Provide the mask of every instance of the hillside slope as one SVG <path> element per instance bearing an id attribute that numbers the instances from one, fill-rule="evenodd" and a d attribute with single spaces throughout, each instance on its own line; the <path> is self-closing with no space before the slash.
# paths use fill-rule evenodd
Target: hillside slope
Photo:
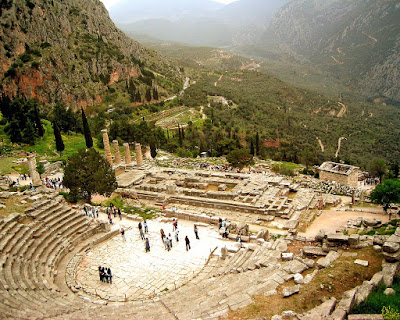
<path id="1" fill-rule="evenodd" d="M 158 85 L 161 95 L 166 95 L 170 92 L 178 90 L 182 83 L 178 69 L 157 53 L 147 49 L 127 36 L 115 27 L 102 3 L 98 0 L 88 0 L 84 1 L 74 0 L 65 1 L 59 0 L 5 0 L 0 3 L 0 78 L 1 92 L 10 97 L 22 95 L 29 98 L 37 98 L 44 104 L 61 101 L 74 108 L 90 106 L 102 102 L 106 94 L 118 90 L 126 91 L 126 81 L 131 78 L 139 90 L 144 91 L 149 86 Z"/>
<path id="2" fill-rule="evenodd" d="M 281 9 L 274 19 L 269 29 L 264 35 L 261 45 L 267 46 L 273 43 L 278 44 L 280 49 L 292 56 L 295 60 L 301 63 L 310 63 L 330 72 L 346 84 L 353 85 L 369 97 L 383 97 L 400 102 L 400 5 L 399 1 L 367 0 L 328 0 L 324 1 L 312 0 L 294 0 Z"/>

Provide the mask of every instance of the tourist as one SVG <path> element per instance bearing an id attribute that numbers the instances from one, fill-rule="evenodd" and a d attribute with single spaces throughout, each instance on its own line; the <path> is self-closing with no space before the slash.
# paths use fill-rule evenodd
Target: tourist
<path id="1" fill-rule="evenodd" d="M 187 251 L 191 249 L 190 245 L 190 241 L 187 235 L 186 235 L 185 239 L 186 247 L 186 251 Z"/>
<path id="2" fill-rule="evenodd" d="M 143 223 L 139 222 L 138 227 L 140 234 L 142 240 L 145 240 L 144 232 L 143 231 L 142 224 Z"/>
<path id="3" fill-rule="evenodd" d="M 108 273 L 107 271 L 108 275 L 108 279 L 110 284 L 112 284 L 112 280 L 113 274 L 112 276 L 111 268 L 108 268 Z"/>
<path id="4" fill-rule="evenodd" d="M 223 238 L 228 238 L 229 232 L 228 226 L 227 228 L 226 226 L 223 234 Z"/>
<path id="5" fill-rule="evenodd" d="M 146 220 L 145 219 L 143 223 L 144 227 L 145 233 L 148 233 L 148 225 Z"/>
<path id="6" fill-rule="evenodd" d="M 177 228 L 175 231 L 175 238 L 178 243 L 179 241 L 179 231 Z"/>
<path id="7" fill-rule="evenodd" d="M 162 242 L 164 242 L 165 234 L 164 230 L 162 229 L 160 229 L 161 238 Z"/>
<path id="8" fill-rule="evenodd" d="M 121 228 L 121 232 L 120 230 L 123 240 L 126 241 L 125 235 L 125 231 L 124 228 Z"/>
<path id="9" fill-rule="evenodd" d="M 150 252 L 150 245 L 149 240 L 150 239 L 146 238 L 145 243 L 145 249 L 146 253 L 149 252 Z"/>
<path id="10" fill-rule="evenodd" d="M 199 239 L 198 233 L 198 229 L 196 224 L 194 224 L 194 232 L 197 240 L 198 239 Z"/>
<path id="11" fill-rule="evenodd" d="M 122 219 L 122 214 L 120 208 L 118 208 L 118 214 L 121 221 Z"/>
<path id="12" fill-rule="evenodd" d="M 98 267 L 99 273 L 99 275 L 100 281 L 104 282 L 104 274 L 101 266 Z"/>
<path id="13" fill-rule="evenodd" d="M 176 230 L 178 226 L 178 222 L 177 219 L 173 219 L 173 230 L 171 231 L 175 231 Z"/>
<path id="14" fill-rule="evenodd" d="M 223 219 L 219 218 L 219 229 L 221 229 L 222 225 L 222 220 Z"/>
<path id="15" fill-rule="evenodd" d="M 171 233 L 169 233 L 168 238 L 169 244 L 170 242 L 170 247 L 172 248 L 173 247 L 172 242 L 172 238 Z"/>
<path id="16" fill-rule="evenodd" d="M 103 282 L 105 282 L 106 278 L 105 271 L 104 267 L 100 267 L 100 273 L 101 277 L 100 275 L 100 280 Z"/>

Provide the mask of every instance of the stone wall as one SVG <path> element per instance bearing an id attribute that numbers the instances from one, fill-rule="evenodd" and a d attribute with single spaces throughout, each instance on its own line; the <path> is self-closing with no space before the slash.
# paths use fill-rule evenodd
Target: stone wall
<path id="1" fill-rule="evenodd" d="M 358 171 L 356 170 L 350 174 L 349 175 L 343 174 L 324 171 L 320 170 L 320 180 L 323 181 L 335 181 L 340 184 L 355 187 L 357 187 L 358 181 Z"/>

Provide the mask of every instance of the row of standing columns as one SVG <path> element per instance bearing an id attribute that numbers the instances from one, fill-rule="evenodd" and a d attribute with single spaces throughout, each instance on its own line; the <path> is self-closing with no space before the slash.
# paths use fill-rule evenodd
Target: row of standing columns
<path id="1" fill-rule="evenodd" d="M 103 137 L 103 141 L 106 158 L 111 165 L 113 165 L 113 160 L 109 140 L 107 129 L 102 130 Z M 113 143 L 114 156 L 114 160 L 117 165 L 121 163 L 121 155 L 119 149 L 119 145 L 117 140 L 115 140 L 111 143 Z M 143 165 L 143 158 L 141 146 L 139 143 L 135 143 L 135 149 L 136 159 L 137 165 Z M 125 164 L 130 164 L 132 161 L 130 153 L 130 148 L 128 143 L 123 143 L 124 151 Z M 147 158 L 151 157 L 150 152 L 150 147 L 146 147 L 146 156 Z"/>

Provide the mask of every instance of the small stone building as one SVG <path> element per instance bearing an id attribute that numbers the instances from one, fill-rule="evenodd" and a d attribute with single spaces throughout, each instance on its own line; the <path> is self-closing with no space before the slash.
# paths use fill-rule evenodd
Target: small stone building
<path id="1" fill-rule="evenodd" d="M 331 162 L 325 162 L 319 167 L 320 177 L 320 181 L 334 181 L 342 185 L 347 185 L 353 187 L 357 187 L 358 182 L 358 178 L 359 168 L 351 165 L 337 163 Z"/>

